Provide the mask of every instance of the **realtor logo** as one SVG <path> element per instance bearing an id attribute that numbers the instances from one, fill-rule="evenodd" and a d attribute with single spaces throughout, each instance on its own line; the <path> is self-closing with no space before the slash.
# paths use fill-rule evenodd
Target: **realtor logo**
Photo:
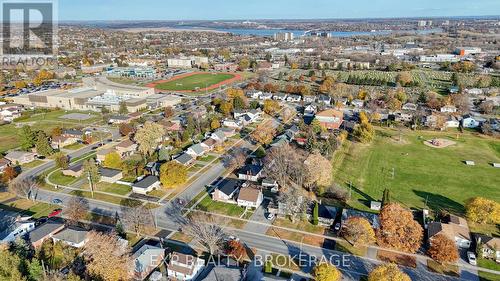
<path id="1" fill-rule="evenodd" d="M 2 2 L 2 10 L 1 14 L 2 18 L 2 55 L 6 56 L 10 55 L 17 56 L 39 56 L 37 57 L 55 55 L 56 24 L 55 15 L 55 2 L 50 0 L 40 1 L 35 0 L 21 1 L 7 0 Z"/>

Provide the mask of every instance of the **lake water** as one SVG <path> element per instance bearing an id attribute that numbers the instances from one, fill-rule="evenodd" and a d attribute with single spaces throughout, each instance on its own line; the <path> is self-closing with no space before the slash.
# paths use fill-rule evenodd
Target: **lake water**
<path id="1" fill-rule="evenodd" d="M 342 37 L 365 36 L 370 36 L 389 35 L 395 33 L 406 33 L 421 34 L 438 33 L 443 31 L 439 27 L 434 29 L 422 30 L 399 31 L 385 30 L 367 32 L 369 31 L 338 31 L 328 32 L 334 37 Z M 231 28 L 225 29 L 221 28 L 214 29 L 212 30 L 231 33 L 237 35 L 251 35 L 267 37 L 272 37 L 275 33 L 282 32 L 289 32 L 293 33 L 295 37 L 303 36 L 305 34 L 305 30 L 299 30 L 277 29 L 241 29 Z M 203 27 L 191 26 L 178 26 L 178 28 L 183 29 L 208 29 Z"/>

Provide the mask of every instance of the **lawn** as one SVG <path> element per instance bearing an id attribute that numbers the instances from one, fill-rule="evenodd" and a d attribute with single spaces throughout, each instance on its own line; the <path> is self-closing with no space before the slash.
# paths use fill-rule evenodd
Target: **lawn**
<path id="1" fill-rule="evenodd" d="M 203 211 L 226 215 L 235 217 L 239 217 L 243 214 L 244 210 L 244 208 L 237 205 L 228 203 L 220 202 L 212 200 L 210 196 L 207 196 L 198 204 L 196 208 L 199 209 Z"/>
<path id="2" fill-rule="evenodd" d="M 21 165 L 21 169 L 24 171 L 25 170 L 31 169 L 40 165 L 44 163 L 43 161 L 39 160 L 33 160 L 33 161 Z"/>
<path id="3" fill-rule="evenodd" d="M 115 183 L 99 182 L 96 186 L 96 190 L 104 192 L 116 194 L 121 195 L 125 195 L 131 192 L 132 188 L 130 186 L 126 185 L 117 184 Z"/>
<path id="4" fill-rule="evenodd" d="M 374 141 L 370 144 L 355 143 L 348 141 L 335 155 L 333 161 L 333 177 L 336 182 L 347 188 L 352 182 L 352 197 L 348 204 L 356 209 L 369 210 L 369 200 L 381 200 L 384 188 L 389 188 L 393 199 L 400 202 L 409 207 L 424 208 L 427 201 L 427 207 L 434 210 L 445 209 L 459 214 L 464 212 L 464 202 L 468 199 L 478 195 L 488 198 L 500 200 L 500 189 L 498 189 L 498 169 L 492 167 L 490 163 L 495 162 L 500 162 L 500 141 L 484 136 L 476 136 L 469 132 L 461 134 L 457 140 L 457 132 L 436 132 L 403 130 L 401 141 L 399 141 L 399 131 L 395 129 L 387 129 L 377 128 L 377 134 Z M 423 141 L 436 137 L 443 138 L 455 141 L 455 145 L 444 148 L 433 148 L 423 145 Z M 463 163 L 464 160 L 475 160 L 476 166 L 468 166 Z"/>
<path id="5" fill-rule="evenodd" d="M 32 130 L 43 130 L 50 135 L 51 130 L 56 127 L 73 128 L 78 127 L 82 127 L 96 121 L 100 120 L 99 116 L 95 114 L 89 119 L 80 121 L 76 120 L 61 119 L 60 117 L 67 114 L 72 113 L 77 111 L 54 110 L 46 113 L 37 113 L 10 124 L 0 126 L 0 154 L 8 150 L 16 148 L 20 145 L 20 141 L 19 137 L 22 126 L 26 125 L 30 126 Z"/>
<path id="6" fill-rule="evenodd" d="M 20 212 L 27 215 L 33 216 L 34 218 L 38 218 L 46 216 L 54 210 L 58 208 L 58 206 L 46 203 L 40 202 L 34 202 L 30 200 L 19 198 L 15 198 L 15 195 L 7 192 L 0 192 L 0 209 L 11 211 Z"/>
<path id="7" fill-rule="evenodd" d="M 365 256 L 367 252 L 367 247 L 365 246 L 356 246 L 356 247 L 352 245 L 348 242 L 344 240 L 342 241 L 335 241 L 335 250 L 352 254 L 356 256 Z"/>
<path id="8" fill-rule="evenodd" d="M 99 193 L 95 192 L 93 198 L 90 191 L 84 191 L 74 190 L 69 193 L 69 194 L 97 200 L 107 202 L 118 205 L 125 206 L 137 206 L 142 204 L 142 202 L 138 200 L 132 199 L 126 199 L 106 194 Z"/>
<path id="9" fill-rule="evenodd" d="M 437 262 L 432 260 L 428 260 L 427 262 L 427 266 L 430 271 L 442 274 L 458 277 L 460 277 L 460 269 L 457 265 L 453 265 L 447 264 L 443 265 Z"/>
<path id="10" fill-rule="evenodd" d="M 85 147 L 85 144 L 81 143 L 77 143 L 79 142 L 63 147 L 64 149 L 73 150 L 77 150 L 82 148 Z"/>
<path id="11" fill-rule="evenodd" d="M 69 176 L 64 175 L 61 170 L 58 170 L 54 172 L 49 176 L 49 181 L 54 184 L 66 186 L 70 186 L 73 183 L 79 180 L 81 178 L 77 178 Z"/>
<path id="12" fill-rule="evenodd" d="M 320 247 L 326 247 L 332 241 L 325 241 L 325 238 L 311 235 L 305 235 L 302 233 L 287 230 L 278 227 L 283 227 L 294 229 L 316 234 L 326 235 L 326 231 L 324 227 L 312 225 L 309 221 L 297 220 L 294 223 L 287 219 L 275 219 L 273 223 L 276 227 L 270 227 L 266 233 L 267 235 L 279 238 L 298 242 L 315 246 Z"/>
<path id="13" fill-rule="evenodd" d="M 496 281 L 500 279 L 500 275 L 499 275 L 492 273 L 481 271 L 479 271 L 478 274 L 480 281 Z"/>
<path id="14" fill-rule="evenodd" d="M 478 266 L 481 267 L 493 270 L 500 271 L 500 264 L 496 263 L 494 260 L 482 258 L 478 258 L 477 261 Z"/>
<path id="15" fill-rule="evenodd" d="M 191 91 L 199 89 L 203 89 L 212 85 L 217 84 L 226 80 L 230 79 L 235 76 L 231 74 L 215 73 L 198 73 L 192 75 L 169 81 L 157 84 L 156 88 L 161 90 L 176 91 Z"/>

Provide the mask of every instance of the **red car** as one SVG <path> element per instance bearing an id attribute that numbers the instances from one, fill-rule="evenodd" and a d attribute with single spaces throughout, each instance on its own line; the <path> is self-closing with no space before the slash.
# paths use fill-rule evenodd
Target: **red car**
<path id="1" fill-rule="evenodd" d="M 47 217 L 50 218 L 57 216 L 60 214 L 61 214 L 62 210 L 63 209 L 56 209 L 49 214 L 48 215 Z"/>

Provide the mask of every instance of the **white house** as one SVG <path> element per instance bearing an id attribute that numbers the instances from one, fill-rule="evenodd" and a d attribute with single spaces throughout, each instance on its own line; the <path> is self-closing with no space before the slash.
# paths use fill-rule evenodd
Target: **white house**
<path id="1" fill-rule="evenodd" d="M 260 206 L 263 200 L 263 194 L 260 188 L 258 188 L 254 186 L 249 186 L 245 187 L 242 187 L 239 192 L 238 196 L 237 201 L 238 206 L 254 208 L 256 208 Z"/>
<path id="2" fill-rule="evenodd" d="M 241 180 L 245 180 L 252 181 L 256 182 L 261 176 L 263 168 L 261 165 L 250 164 L 245 166 L 239 170 L 238 174 L 238 178 Z"/>
<path id="3" fill-rule="evenodd" d="M 138 181 L 132 185 L 132 190 L 134 193 L 145 194 L 152 191 L 156 189 L 160 186 L 160 182 L 158 178 L 158 177 L 150 175 L 149 175 L 144 178 Z"/>
<path id="4" fill-rule="evenodd" d="M 294 94 L 290 94 L 286 99 L 286 101 L 291 102 L 300 102 L 301 100 L 301 96 L 299 95 Z"/>
<path id="5" fill-rule="evenodd" d="M 357 108 L 362 108 L 364 105 L 364 101 L 359 99 L 356 99 L 351 101 L 351 105 L 352 105 Z"/>
<path id="6" fill-rule="evenodd" d="M 259 99 L 264 100 L 269 100 L 273 98 L 273 94 L 271 93 L 269 93 L 265 92 L 267 93 L 262 93 L 259 98 Z"/>
<path id="7" fill-rule="evenodd" d="M 446 105 L 440 108 L 440 112 L 445 113 L 454 113 L 458 110 L 457 109 L 455 106 L 451 105 Z"/>
<path id="8" fill-rule="evenodd" d="M 317 111 L 317 107 L 313 105 L 307 105 L 304 109 L 304 116 L 314 116 Z"/>
<path id="9" fill-rule="evenodd" d="M 13 212 L 5 211 L 0 211 L 0 225 L 2 229 L 0 231 L 0 244 L 7 243 L 17 240 L 15 239 L 31 231 L 35 228 L 35 222 L 30 220 L 27 218 L 17 218 L 18 214 Z"/>
<path id="10" fill-rule="evenodd" d="M 476 120 L 476 119 L 469 115 L 466 115 L 462 120 L 462 126 L 465 128 L 477 128 L 480 124 L 480 122 Z"/>
<path id="11" fill-rule="evenodd" d="M 241 129 L 242 127 L 241 121 L 237 120 L 229 119 L 227 119 L 223 121 L 223 126 L 225 126 L 231 128 L 237 129 Z"/>
<path id="12" fill-rule="evenodd" d="M 176 280 L 183 280 L 185 281 L 190 280 L 194 280 L 202 270 L 204 267 L 205 261 L 202 259 L 194 256 L 181 253 L 177 252 L 173 252 L 170 256 L 169 262 L 167 266 L 167 270 L 168 276 Z"/>
<path id="13" fill-rule="evenodd" d="M 246 93 L 247 97 L 255 99 L 257 99 L 262 95 L 262 91 L 255 90 L 251 90 Z"/>
<path id="14" fill-rule="evenodd" d="M 196 158 L 204 155 L 207 150 L 207 147 L 199 143 L 191 146 L 186 150 L 186 153 L 190 155 L 194 158 Z"/>
<path id="15" fill-rule="evenodd" d="M 449 117 L 445 123 L 445 127 L 448 128 L 458 128 L 460 123 L 457 118 L 453 116 L 449 116 Z"/>

